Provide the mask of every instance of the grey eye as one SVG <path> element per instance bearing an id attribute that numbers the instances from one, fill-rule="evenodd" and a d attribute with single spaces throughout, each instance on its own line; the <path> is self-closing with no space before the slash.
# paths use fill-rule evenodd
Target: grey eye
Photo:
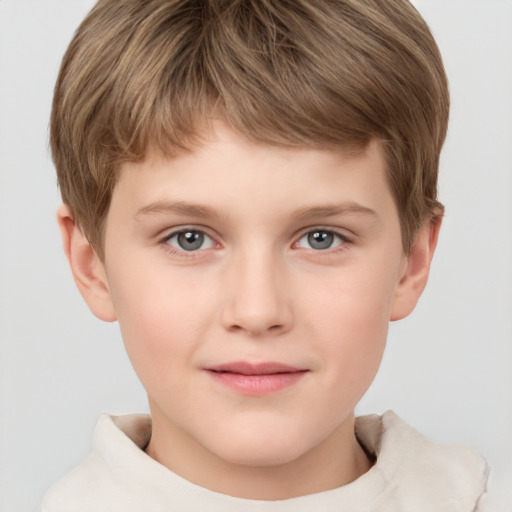
<path id="1" fill-rule="evenodd" d="M 316 229 L 307 233 L 299 240 L 297 246 L 304 248 L 318 250 L 326 250 L 340 245 L 345 242 L 342 236 L 332 231 Z"/>
<path id="2" fill-rule="evenodd" d="M 177 249 L 189 252 L 213 247 L 214 243 L 212 239 L 203 232 L 196 230 L 187 230 L 175 233 L 168 238 L 167 243 Z"/>

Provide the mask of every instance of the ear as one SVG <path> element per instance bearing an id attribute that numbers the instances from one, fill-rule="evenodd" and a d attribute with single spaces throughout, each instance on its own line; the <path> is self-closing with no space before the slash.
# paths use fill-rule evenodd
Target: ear
<path id="1" fill-rule="evenodd" d="M 67 258 L 76 284 L 82 296 L 95 316 L 105 321 L 113 321 L 117 319 L 110 293 L 104 265 L 76 223 L 70 209 L 67 205 L 63 204 L 57 210 L 57 218 L 62 238 L 64 252 Z"/>
<path id="2" fill-rule="evenodd" d="M 431 219 L 427 219 L 419 230 L 409 253 L 406 257 L 403 271 L 395 293 L 394 300 L 392 306 L 390 320 L 393 321 L 401 319 L 409 315 L 414 309 L 427 283 L 431 263 L 437 243 L 442 219 L 442 213 Z"/>

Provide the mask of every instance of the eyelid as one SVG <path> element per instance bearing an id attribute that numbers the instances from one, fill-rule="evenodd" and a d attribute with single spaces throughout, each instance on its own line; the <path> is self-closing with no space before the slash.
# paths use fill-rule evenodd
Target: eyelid
<path id="1" fill-rule="evenodd" d="M 162 235 L 158 235 L 158 242 L 163 242 L 168 239 L 177 234 L 189 231 L 194 231 L 203 233 L 217 242 L 218 238 L 219 237 L 212 233 L 211 229 L 205 226 L 193 224 L 185 224 L 166 228 L 160 232 L 166 234 Z"/>
<path id="2" fill-rule="evenodd" d="M 316 225 L 318 226 L 311 226 L 303 229 L 298 233 L 292 246 L 294 248 L 303 249 L 320 254 L 331 254 L 337 251 L 345 250 L 347 245 L 353 244 L 353 237 L 347 234 L 348 230 L 330 226 Z M 330 233 L 339 238 L 341 242 L 332 248 L 328 248 L 323 250 L 310 248 L 303 248 L 298 246 L 299 242 L 307 235 L 316 231 L 321 231 Z"/>
<path id="3" fill-rule="evenodd" d="M 341 228 L 337 227 L 321 225 L 315 225 L 304 228 L 297 232 L 295 239 L 298 240 L 308 234 L 312 232 L 319 231 L 323 231 L 328 232 L 340 237 L 348 242 L 352 240 L 355 236 L 351 231 L 345 228 Z"/>
<path id="4" fill-rule="evenodd" d="M 201 253 L 208 250 L 208 249 L 217 248 L 221 245 L 218 240 L 218 237 L 212 234 L 210 229 L 203 226 L 193 225 L 181 225 L 183 226 L 178 226 L 165 230 L 166 234 L 164 236 L 160 236 L 157 241 L 159 245 L 163 247 L 167 251 L 185 257 L 197 257 Z M 201 233 L 213 241 L 213 247 L 191 251 L 187 251 L 184 249 L 179 249 L 168 243 L 169 240 L 178 235 L 190 231 Z"/>

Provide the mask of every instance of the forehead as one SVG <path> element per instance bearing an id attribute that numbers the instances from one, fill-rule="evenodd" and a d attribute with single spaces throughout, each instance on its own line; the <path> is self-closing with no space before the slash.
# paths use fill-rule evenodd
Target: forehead
<path id="1" fill-rule="evenodd" d="M 372 210 L 387 209 L 393 202 L 387 182 L 384 157 L 381 145 L 376 139 L 359 152 L 344 150 L 323 150 L 308 148 L 294 148 L 264 145 L 253 142 L 222 124 L 219 124 L 202 138 L 202 143 L 194 149 L 172 157 L 166 157 L 153 151 L 143 162 L 122 164 L 110 207 L 115 209 L 122 203 L 124 209 L 129 208 L 133 215 L 161 212 L 166 204 L 184 202 L 204 205 L 225 212 L 232 210 L 242 211 L 255 205 L 261 209 L 300 211 L 301 208 L 330 208 L 340 203 L 356 205 Z"/>

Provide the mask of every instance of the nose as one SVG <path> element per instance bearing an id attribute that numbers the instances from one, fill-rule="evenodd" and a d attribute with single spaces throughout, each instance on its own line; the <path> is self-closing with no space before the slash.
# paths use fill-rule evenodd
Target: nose
<path id="1" fill-rule="evenodd" d="M 244 332 L 252 336 L 269 335 L 277 335 L 286 332 L 291 328 L 293 319 L 290 288 L 287 284 L 286 273 L 278 257 L 260 252 L 260 254 L 242 255 L 230 264 L 226 285 L 227 294 L 222 313 L 222 322 L 225 329 L 231 332 Z"/>

